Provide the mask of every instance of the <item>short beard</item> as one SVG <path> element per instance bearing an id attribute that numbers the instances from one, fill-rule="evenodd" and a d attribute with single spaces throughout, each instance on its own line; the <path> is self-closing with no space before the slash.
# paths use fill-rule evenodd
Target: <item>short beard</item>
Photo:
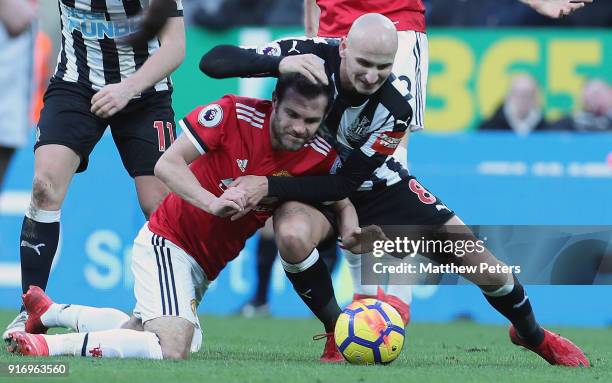
<path id="1" fill-rule="evenodd" d="M 270 133 L 271 143 L 274 149 L 282 149 L 282 142 L 280 138 L 279 133 L 276 129 L 276 128 L 281 125 L 279 124 L 277 114 L 275 113 L 273 118 L 270 123 Z M 275 147 L 274 148 L 275 144 L 280 147 Z"/>

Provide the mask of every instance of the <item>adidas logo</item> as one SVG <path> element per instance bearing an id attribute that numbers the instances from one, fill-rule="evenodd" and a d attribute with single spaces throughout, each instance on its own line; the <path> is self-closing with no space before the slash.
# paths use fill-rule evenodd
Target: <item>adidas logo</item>
<path id="1" fill-rule="evenodd" d="M 244 173 L 248 163 L 248 160 L 246 159 L 241 159 L 243 160 L 238 159 L 237 162 L 237 164 L 240 170 Z"/>

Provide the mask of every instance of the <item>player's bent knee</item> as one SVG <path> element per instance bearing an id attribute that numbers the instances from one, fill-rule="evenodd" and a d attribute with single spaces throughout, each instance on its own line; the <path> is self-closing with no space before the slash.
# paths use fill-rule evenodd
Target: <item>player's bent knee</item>
<path id="1" fill-rule="evenodd" d="M 285 222 L 282 226 L 278 228 L 275 234 L 276 241 L 287 246 L 297 245 L 301 245 L 309 242 L 311 230 L 309 224 L 305 222 L 298 220 L 292 220 L 288 222 Z"/>
<path id="2" fill-rule="evenodd" d="M 188 358 L 189 356 L 189 351 L 184 349 L 169 347 L 163 347 L 162 345 L 162 351 L 163 359 L 170 360 L 183 360 Z"/>
<path id="3" fill-rule="evenodd" d="M 181 317 L 167 317 L 154 318 L 148 321 L 144 325 L 145 331 L 149 331 L 155 333 L 159 339 L 163 357 L 165 359 L 187 359 L 190 353 L 190 347 L 195 328 L 193 323 Z"/>
<path id="4" fill-rule="evenodd" d="M 191 336 L 187 342 L 185 339 L 174 339 L 173 341 L 169 341 L 167 334 L 161 336 L 158 334 L 159 339 L 162 352 L 163 359 L 188 359 L 190 352 Z"/>
<path id="5" fill-rule="evenodd" d="M 276 212 L 274 216 L 274 226 L 276 243 L 282 259 L 290 263 L 298 263 L 307 258 L 314 248 L 325 239 L 327 235 L 331 232 L 331 227 L 324 215 L 315 208 L 305 204 L 297 202 L 287 202 L 280 207 Z"/>
<path id="6" fill-rule="evenodd" d="M 275 234 L 275 239 L 282 258 L 290 262 L 298 262 L 305 258 L 308 254 L 317 244 L 311 238 L 311 229 L 307 223 L 294 220 L 278 228 Z M 287 257 L 297 258 L 299 259 L 287 259 Z"/>
<path id="7" fill-rule="evenodd" d="M 54 187 L 52 179 L 46 174 L 36 174 L 33 179 L 32 194 L 32 202 L 33 206 L 43 209 L 58 208 L 61 203 L 61 197 Z"/>

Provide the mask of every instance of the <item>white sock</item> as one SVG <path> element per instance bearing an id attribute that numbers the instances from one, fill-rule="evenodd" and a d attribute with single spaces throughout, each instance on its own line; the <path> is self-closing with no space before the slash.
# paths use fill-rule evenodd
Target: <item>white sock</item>
<path id="1" fill-rule="evenodd" d="M 514 278 L 512 274 L 508 274 L 507 280 L 506 284 L 493 291 L 486 291 L 481 289 L 485 295 L 491 296 L 494 297 L 499 297 L 507 295 L 514 290 Z"/>
<path id="2" fill-rule="evenodd" d="M 314 248 L 312 252 L 303 260 L 297 264 L 293 264 L 286 261 L 281 257 L 279 252 L 279 258 L 283 267 L 286 272 L 295 274 L 296 273 L 300 273 L 308 269 L 318 261 L 320 256 L 317 248 Z"/>
<path id="3" fill-rule="evenodd" d="M 386 294 L 393 295 L 397 297 L 407 304 L 411 304 L 412 298 L 412 285 L 391 284 L 387 285 Z"/>
<path id="4" fill-rule="evenodd" d="M 369 256 L 366 254 L 354 254 L 347 250 L 342 249 L 342 253 L 343 253 L 347 261 L 352 279 L 353 285 L 354 293 L 364 295 L 369 295 L 376 296 L 378 286 L 374 285 L 361 285 L 361 256 Z"/>
<path id="5" fill-rule="evenodd" d="M 400 299 L 407 304 L 410 304 L 412 300 L 412 286 L 404 284 L 404 283 L 408 282 L 406 275 L 402 274 L 391 274 L 388 278 L 386 285 L 385 293 L 391 295 L 395 296 Z M 398 266 L 402 265 L 405 261 L 403 259 L 397 258 L 387 254 L 384 254 L 381 260 L 384 264 Z"/>
<path id="6" fill-rule="evenodd" d="M 116 309 L 108 308 L 100 308 L 77 305 L 55 304 L 54 302 L 50 307 L 41 317 L 41 322 L 47 327 L 65 327 L 78 332 L 83 332 L 100 331 L 120 328 L 130 317 L 126 314 Z"/>
<path id="7" fill-rule="evenodd" d="M 50 356 L 59 355 L 65 355 L 95 357 L 132 358 L 155 359 L 162 359 L 162 352 L 158 337 L 154 333 L 150 332 L 127 329 L 113 329 L 113 330 L 53 335 L 43 335 L 47 343 Z"/>
<path id="8" fill-rule="evenodd" d="M 354 292 L 358 294 L 376 296 L 378 287 L 377 285 L 361 285 L 361 256 L 370 256 L 370 254 L 359 254 L 357 255 L 343 249 L 343 253 L 348 263 L 353 282 Z M 387 284 L 383 290 L 386 290 L 386 294 L 393 295 L 401 299 L 404 303 L 410 304 L 412 300 L 412 288 L 410 285 L 394 284 Z M 388 255 L 385 255 L 385 261 L 389 264 L 401 261 Z"/>
<path id="9" fill-rule="evenodd" d="M 52 210 L 54 211 L 39 209 L 30 204 L 29 208 L 26 211 L 24 215 L 30 219 L 40 223 L 51 223 L 60 222 L 61 214 L 61 210 Z"/>

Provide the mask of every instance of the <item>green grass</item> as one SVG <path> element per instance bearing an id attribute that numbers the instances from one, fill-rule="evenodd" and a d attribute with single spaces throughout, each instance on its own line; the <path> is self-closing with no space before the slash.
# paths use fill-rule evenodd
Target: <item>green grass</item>
<path id="1" fill-rule="evenodd" d="M 201 320 L 205 332 L 203 349 L 186 361 L 162 361 L 99 359 L 76 357 L 54 357 L 44 361 L 64 361 L 69 363 L 70 374 L 68 378 L 55 378 L 50 381 L 150 383 L 159 381 L 172 383 L 195 382 L 280 382 L 287 383 L 310 382 L 379 382 L 383 383 L 426 382 L 567 382 L 571 383 L 596 382 L 612 382 L 612 329 L 553 328 L 581 346 L 591 360 L 593 367 L 576 369 L 550 366 L 535 354 L 512 345 L 509 341 L 505 327 L 479 325 L 471 323 L 427 324 L 410 324 L 403 353 L 395 362 L 387 366 L 354 366 L 346 364 L 330 365 L 319 363 L 318 358 L 324 342 L 312 342 L 311 336 L 321 330 L 316 320 L 246 319 L 231 317 L 205 317 Z M 23 361 L 23 357 L 12 355 L 3 350 L 0 354 L 0 363 Z M 7 323 L 13 318 L 14 312 L 0 312 L 0 323 Z M 44 380 L 22 378 L 14 381 L 25 382 L 29 380 L 36 382 Z"/>

